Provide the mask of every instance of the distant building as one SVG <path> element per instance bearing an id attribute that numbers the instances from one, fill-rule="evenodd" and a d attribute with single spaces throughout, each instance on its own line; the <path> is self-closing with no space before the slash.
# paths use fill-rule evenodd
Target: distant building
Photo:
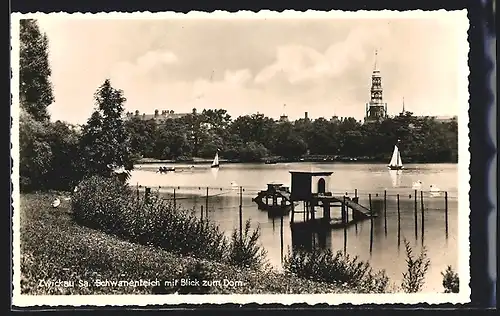
<path id="1" fill-rule="evenodd" d="M 375 63 L 373 73 L 372 72 L 371 95 L 370 102 L 366 104 L 365 109 L 365 123 L 380 121 L 387 118 L 387 104 L 383 102 L 383 91 L 380 72 L 377 68 L 377 51 L 375 54 Z"/>
<path id="2" fill-rule="evenodd" d="M 137 110 L 134 112 L 127 112 L 124 119 L 126 120 L 130 120 L 134 118 L 135 118 L 146 121 L 150 120 L 154 120 L 157 124 L 161 124 L 163 123 L 168 119 L 174 119 L 181 118 L 189 114 L 190 113 L 176 113 L 172 110 L 162 110 L 160 114 L 159 110 L 155 110 L 154 114 L 148 114 L 142 113 L 142 114 Z"/>
<path id="3" fill-rule="evenodd" d="M 458 119 L 458 117 L 456 116 L 435 116 L 434 118 L 435 120 L 440 122 L 447 123 Z"/>

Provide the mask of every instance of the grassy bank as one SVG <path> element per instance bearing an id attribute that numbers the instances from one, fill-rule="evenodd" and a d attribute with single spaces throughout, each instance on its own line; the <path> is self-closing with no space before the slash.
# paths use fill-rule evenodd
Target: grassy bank
<path id="1" fill-rule="evenodd" d="M 63 200 L 58 209 L 51 208 L 50 204 L 55 194 L 43 193 L 21 195 L 20 217 L 21 221 L 21 290 L 23 294 L 123 294 L 182 293 L 199 293 L 222 294 L 226 293 L 251 294 L 268 293 L 272 294 L 285 293 L 340 293 L 359 292 L 354 288 L 316 282 L 272 271 L 255 271 L 191 257 L 178 255 L 146 245 L 138 245 L 109 235 L 100 231 L 81 226 L 74 222 L 71 215 L 70 202 Z M 215 286 L 200 288 L 169 286 L 162 288 L 150 286 L 97 286 L 96 280 L 124 281 L 155 280 L 171 280 L 196 277 L 208 280 L 219 280 L 242 281 L 242 286 Z M 59 280 L 74 281 L 76 286 L 70 287 L 40 286 L 40 280 Z M 79 282 L 88 282 L 88 286 L 78 286 Z"/>

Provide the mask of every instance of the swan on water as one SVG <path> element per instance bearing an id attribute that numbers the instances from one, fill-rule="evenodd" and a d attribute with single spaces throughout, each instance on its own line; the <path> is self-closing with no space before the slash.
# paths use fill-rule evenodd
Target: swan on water
<path id="1" fill-rule="evenodd" d="M 418 181 L 414 182 L 412 186 L 412 189 L 416 190 L 421 189 L 422 185 L 422 183 L 419 179 Z"/>
<path id="2" fill-rule="evenodd" d="M 440 189 L 437 187 L 431 184 L 430 187 L 430 192 L 431 196 L 439 196 L 440 194 Z"/>
<path id="3" fill-rule="evenodd" d="M 61 202 L 59 198 L 57 198 L 51 203 L 53 204 L 51 204 L 53 208 L 57 208 L 60 204 Z"/>
<path id="4" fill-rule="evenodd" d="M 231 181 L 231 185 L 232 189 L 238 189 L 239 185 L 234 181 Z"/>

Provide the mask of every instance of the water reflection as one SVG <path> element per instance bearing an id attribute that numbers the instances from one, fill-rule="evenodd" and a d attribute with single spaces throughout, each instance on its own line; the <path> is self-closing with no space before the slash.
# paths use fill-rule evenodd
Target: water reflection
<path id="1" fill-rule="evenodd" d="M 245 189 L 242 196 L 243 221 L 250 220 L 253 228 L 259 225 L 261 232 L 260 241 L 267 251 L 269 261 L 279 270 L 281 266 L 285 250 L 299 247 L 310 249 L 314 246 L 330 249 L 335 252 L 343 249 L 350 255 L 359 256 L 361 260 L 369 260 L 374 270 L 386 269 L 392 281 L 398 282 L 405 267 L 404 251 L 399 250 L 404 239 L 411 241 L 414 252 L 418 253 L 422 244 L 422 234 L 431 260 L 431 267 L 426 278 L 425 290 L 442 291 L 440 272 L 448 265 L 457 265 L 457 207 L 457 165 L 421 165 L 409 166 L 402 172 L 388 172 L 385 164 L 322 164 L 321 169 L 333 172 L 330 190 L 334 192 L 348 192 L 352 197 L 356 188 L 360 204 L 368 206 L 370 193 L 373 210 L 379 215 L 373 221 L 367 220 L 344 229 L 315 232 L 292 230 L 290 226 L 290 216 L 270 216 L 268 212 L 260 210 L 252 199 L 260 190 L 264 190 L 269 182 L 279 182 L 290 187 L 290 175 L 288 171 L 297 169 L 295 165 L 234 164 L 223 166 L 219 169 L 206 166 L 196 166 L 191 170 L 160 175 L 155 173 L 157 168 L 149 165 L 133 172 L 130 183 L 156 188 L 160 186 L 165 195 L 171 198 L 176 187 L 176 201 L 182 208 L 195 210 L 195 214 L 199 215 L 202 204 L 206 213 L 228 236 L 239 227 L 239 190 L 231 190 L 231 181 L 240 185 Z M 424 217 L 421 209 L 420 192 L 417 197 L 417 208 L 412 183 L 419 180 L 434 184 L 449 193 L 447 203 L 442 196 L 433 197 L 429 192 L 424 192 Z M 295 214 L 295 220 L 300 219 L 302 214 Z M 207 200 L 206 186 L 210 187 Z M 399 193 L 399 208 L 396 200 Z M 446 205 L 448 213 L 444 211 Z"/>
<path id="2" fill-rule="evenodd" d="M 304 249 L 305 250 L 310 251 L 316 247 L 322 249 L 330 249 L 332 245 L 331 240 L 332 236 L 330 231 L 326 230 L 322 230 L 314 231 L 307 229 L 295 228 L 291 228 L 292 242 L 292 250 Z"/>
<path id="3" fill-rule="evenodd" d="M 392 187 L 395 188 L 400 187 L 401 185 L 401 176 L 402 170 L 389 170 L 389 172 L 392 182 Z"/>

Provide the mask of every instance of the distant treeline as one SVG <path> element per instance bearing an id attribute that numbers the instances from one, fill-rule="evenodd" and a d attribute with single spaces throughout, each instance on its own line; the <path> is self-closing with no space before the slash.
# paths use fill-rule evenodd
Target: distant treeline
<path id="1" fill-rule="evenodd" d="M 140 116 L 126 121 L 125 126 L 131 138 L 131 148 L 134 155 L 147 158 L 183 160 L 187 160 L 193 157 L 212 158 L 218 148 L 222 157 L 226 159 L 247 162 L 260 161 L 269 157 L 282 160 L 297 160 L 306 158 L 308 160 L 365 160 L 388 162 L 392 153 L 394 145 L 398 142 L 404 162 L 456 162 L 458 154 L 458 129 L 456 119 L 443 122 L 431 117 L 416 117 L 409 112 L 376 123 L 361 124 L 355 118 L 334 119 L 330 120 L 319 118 L 315 120 L 301 119 L 292 122 L 286 121 L 278 121 L 260 114 L 241 116 L 233 120 L 227 112 L 222 109 L 197 111 L 193 109 L 192 113 L 180 118 L 166 119 L 161 125 L 152 120 L 142 120 Z"/>

